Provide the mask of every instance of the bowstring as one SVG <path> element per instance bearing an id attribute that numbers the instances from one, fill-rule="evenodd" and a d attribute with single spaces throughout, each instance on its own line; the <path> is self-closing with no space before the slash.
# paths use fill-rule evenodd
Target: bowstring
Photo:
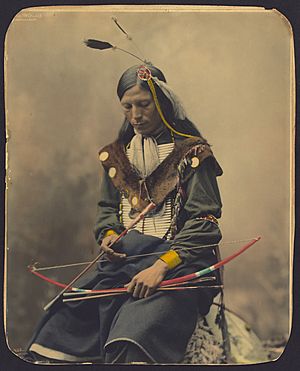
<path id="1" fill-rule="evenodd" d="M 249 238 L 247 239 L 243 239 L 224 242 L 219 243 L 202 245 L 197 247 L 179 247 L 181 246 L 176 247 L 176 250 L 193 250 L 210 247 L 215 247 L 220 245 L 224 245 L 235 244 L 246 242 L 251 240 L 253 238 Z M 33 265 L 33 269 L 36 271 L 44 271 L 53 269 L 66 268 L 80 266 L 89 264 L 91 262 L 77 262 L 79 263 L 74 263 L 61 265 L 57 265 L 46 267 L 40 267 L 38 268 Z M 126 257 L 126 261 L 129 260 L 138 258 L 142 257 L 151 256 L 157 255 L 165 253 L 165 251 L 161 251 L 159 252 L 155 252 L 142 254 L 134 255 Z M 105 259 L 101 259 L 103 260 L 98 260 L 97 263 L 102 263 L 109 260 Z"/>

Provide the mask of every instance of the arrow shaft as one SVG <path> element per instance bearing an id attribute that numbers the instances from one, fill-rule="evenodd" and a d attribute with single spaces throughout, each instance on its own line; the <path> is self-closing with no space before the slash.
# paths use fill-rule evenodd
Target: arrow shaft
<path id="1" fill-rule="evenodd" d="M 101 251 L 80 273 L 75 277 L 71 281 L 71 282 L 64 287 L 44 308 L 45 311 L 49 310 L 62 296 L 65 292 L 72 288 L 72 285 L 86 273 L 104 254 L 104 251 Z M 119 240 L 127 234 L 129 230 L 141 220 L 142 220 L 149 211 L 155 208 L 156 205 L 152 202 L 130 223 L 130 224 L 116 239 L 110 246 L 110 247 L 117 243 Z"/>
<path id="2" fill-rule="evenodd" d="M 80 289 L 72 286 L 103 254 L 102 251 L 87 267 L 68 284 L 64 284 L 53 280 L 44 276 L 36 271 L 31 266 L 30 271 L 40 278 L 41 278 L 52 284 L 56 285 L 64 289 L 43 309 L 48 310 L 63 294 L 70 295 L 72 294 L 65 293 L 69 290 L 85 293 L 100 293 L 104 295 L 109 294 L 125 293 L 128 289 L 123 287 L 99 290 L 92 290 Z M 167 286 L 174 285 L 174 286 L 180 283 L 184 284 L 189 281 L 194 280 L 203 276 L 223 266 L 240 255 L 261 239 L 261 236 L 253 239 L 239 250 L 233 254 L 229 256 L 217 263 L 211 266 L 196 272 L 183 276 L 167 280 L 161 282 L 160 288 Z M 127 233 L 130 228 L 136 223 L 143 218 L 150 208 L 151 203 L 131 224 L 128 228 L 121 233 L 116 240 L 115 243 Z"/>

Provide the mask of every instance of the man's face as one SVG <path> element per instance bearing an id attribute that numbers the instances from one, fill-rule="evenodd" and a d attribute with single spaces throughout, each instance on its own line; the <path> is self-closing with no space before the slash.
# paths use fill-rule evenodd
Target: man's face
<path id="1" fill-rule="evenodd" d="M 158 133 L 161 129 L 163 124 L 159 115 L 152 97 L 151 93 L 146 90 L 142 89 L 139 85 L 136 85 L 126 91 L 123 96 L 121 100 L 121 104 L 123 108 L 124 113 L 127 119 L 131 124 L 137 133 L 147 136 L 154 135 Z"/>

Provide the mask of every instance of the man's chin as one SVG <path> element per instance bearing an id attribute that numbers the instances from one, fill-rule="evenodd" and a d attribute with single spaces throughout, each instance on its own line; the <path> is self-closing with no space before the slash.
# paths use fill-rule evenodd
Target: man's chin
<path id="1" fill-rule="evenodd" d="M 151 134 L 150 132 L 144 129 L 144 130 L 141 128 L 136 128 L 135 131 L 136 133 L 144 136 L 150 136 Z"/>

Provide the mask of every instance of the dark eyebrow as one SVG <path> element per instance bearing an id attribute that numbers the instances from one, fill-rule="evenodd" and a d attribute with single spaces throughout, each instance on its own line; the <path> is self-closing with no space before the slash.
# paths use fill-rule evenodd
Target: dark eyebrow
<path id="1" fill-rule="evenodd" d="M 134 102 L 125 100 L 120 102 L 122 106 L 127 105 L 138 104 L 149 103 L 151 102 L 151 98 L 142 98 L 144 99 L 139 99 L 135 101 Z"/>

